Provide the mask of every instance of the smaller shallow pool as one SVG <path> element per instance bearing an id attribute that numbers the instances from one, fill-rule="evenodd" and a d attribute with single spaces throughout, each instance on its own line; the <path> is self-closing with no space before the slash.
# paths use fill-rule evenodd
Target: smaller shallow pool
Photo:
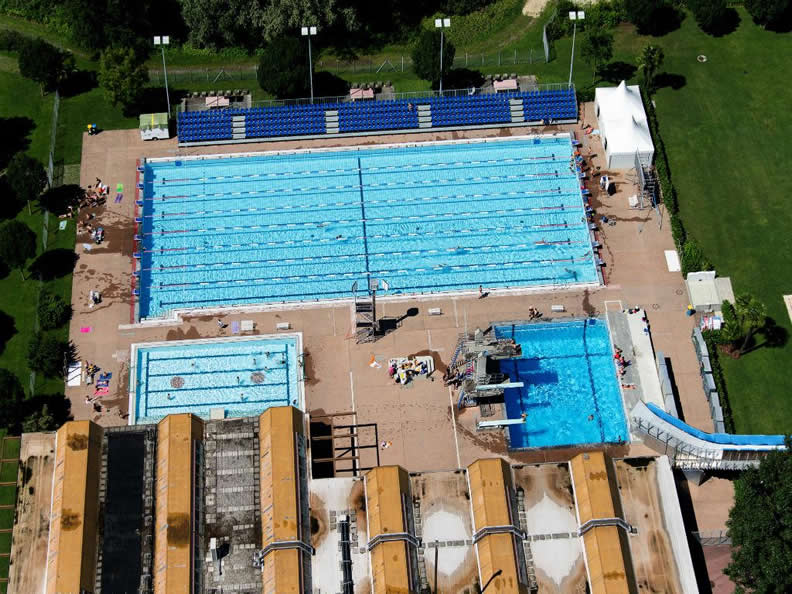
<path id="1" fill-rule="evenodd" d="M 223 410 L 225 418 L 257 415 L 272 406 L 292 405 L 304 409 L 302 386 L 298 372 L 299 334 L 266 336 L 235 337 L 216 339 L 133 344 L 130 394 L 134 400 L 131 404 L 130 424 L 156 422 L 168 414 L 191 413 L 208 420 L 213 410 Z"/>
<path id="2" fill-rule="evenodd" d="M 527 416 L 526 424 L 509 426 L 510 448 L 551 447 L 626 441 L 629 437 L 607 324 L 602 319 L 592 319 L 495 326 L 497 338 L 512 338 L 521 345 L 522 357 L 500 361 L 501 371 L 509 376 L 510 380 L 523 382 L 525 387 L 508 389 L 504 393 L 508 418 L 519 418 L 524 412 Z"/>

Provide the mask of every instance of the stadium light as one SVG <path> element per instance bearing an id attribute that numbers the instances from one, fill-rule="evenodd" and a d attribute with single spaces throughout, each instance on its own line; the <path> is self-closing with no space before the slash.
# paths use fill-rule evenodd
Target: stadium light
<path id="1" fill-rule="evenodd" d="M 171 115 L 171 111 L 170 106 L 168 85 L 166 64 L 165 59 L 164 46 L 169 45 L 169 36 L 153 36 L 153 42 L 155 46 L 161 46 L 165 84 L 167 107 L 168 118 L 170 119 Z"/>
<path id="2" fill-rule="evenodd" d="M 570 64 L 570 69 L 569 82 L 568 84 L 571 88 L 572 82 L 574 55 L 575 42 L 576 28 L 577 22 L 585 19 L 585 15 L 584 11 L 569 11 L 569 19 L 574 22 L 573 29 L 573 35 L 572 52 Z"/>
<path id="3" fill-rule="evenodd" d="M 312 67 L 311 44 L 311 36 L 315 36 L 317 33 L 317 26 L 302 26 L 301 29 L 301 35 L 308 37 L 309 61 L 310 92 L 311 102 L 313 104 L 314 94 L 313 90 L 312 73 Z"/>
<path id="4" fill-rule="evenodd" d="M 441 33 L 440 58 L 440 70 L 439 91 L 442 96 L 443 90 L 442 86 L 443 64 L 443 56 L 444 34 L 444 28 L 450 28 L 451 24 L 450 18 L 436 18 L 435 21 L 435 27 L 440 29 Z"/>

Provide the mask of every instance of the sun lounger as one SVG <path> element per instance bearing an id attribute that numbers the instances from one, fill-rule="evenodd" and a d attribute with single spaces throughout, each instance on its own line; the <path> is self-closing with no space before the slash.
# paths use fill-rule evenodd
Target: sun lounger
<path id="1" fill-rule="evenodd" d="M 234 321 L 232 322 L 231 323 L 231 328 L 232 334 L 240 334 L 240 324 L 238 321 Z"/>

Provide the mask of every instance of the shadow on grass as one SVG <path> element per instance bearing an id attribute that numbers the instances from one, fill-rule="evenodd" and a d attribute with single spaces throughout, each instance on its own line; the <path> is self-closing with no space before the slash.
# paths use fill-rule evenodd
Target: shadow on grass
<path id="1" fill-rule="evenodd" d="M 72 272 L 79 256 L 73 251 L 62 247 L 45 252 L 40 256 L 31 264 L 30 269 L 31 273 L 35 276 L 39 276 L 44 281 L 48 281 L 66 276 Z"/>
<path id="2" fill-rule="evenodd" d="M 758 342 L 753 338 L 747 349 L 743 351 L 742 356 L 746 355 L 762 348 L 782 348 L 788 343 L 789 337 L 789 333 L 785 327 L 778 325 L 776 321 L 772 318 L 768 317 L 765 327 L 757 333 L 765 340 Z"/>
<path id="3" fill-rule="evenodd" d="M 349 83 L 340 77 L 327 71 L 319 71 L 314 74 L 314 91 L 315 96 L 339 96 L 346 95 L 349 91 Z"/>
<path id="4" fill-rule="evenodd" d="M 18 152 L 27 150 L 30 144 L 29 136 L 35 127 L 35 123 L 32 119 L 25 117 L 12 117 L 8 118 L 0 118 L 0 131 L 2 129 L 3 141 L 0 145 L 0 169 L 4 169 L 8 164 L 12 156 Z"/>
<path id="5" fill-rule="evenodd" d="M 48 413 L 52 418 L 51 426 L 47 427 L 42 427 L 41 430 L 52 430 L 58 428 L 66 422 L 72 419 L 71 412 L 71 403 L 64 395 L 55 393 L 56 394 L 38 394 L 22 401 L 19 407 L 20 418 L 23 419 L 29 416 L 40 412 L 46 404 Z"/>
<path id="6" fill-rule="evenodd" d="M 17 332 L 15 325 L 15 319 L 4 311 L 0 311 L 0 355 L 4 352 L 5 347 L 7 343 Z"/>
<path id="7" fill-rule="evenodd" d="M 637 70 L 637 66 L 621 61 L 615 61 L 604 65 L 599 68 L 597 73 L 601 80 L 613 83 L 619 83 L 623 80 L 628 80 L 632 78 Z"/>
<path id="8" fill-rule="evenodd" d="M 17 201 L 13 191 L 8 183 L 7 178 L 3 175 L 0 179 L 0 196 L 4 198 L 3 208 L 0 212 L 0 220 L 8 220 L 16 218 L 25 206 L 24 202 Z"/>
<path id="9" fill-rule="evenodd" d="M 669 87 L 675 90 L 679 90 L 686 85 L 686 77 L 683 75 L 665 72 L 663 72 L 655 76 L 654 82 L 657 89 Z"/>
<path id="10" fill-rule="evenodd" d="M 86 70 L 76 70 L 60 85 L 59 90 L 62 97 L 72 97 L 90 91 L 98 86 L 97 75 L 96 71 Z"/>

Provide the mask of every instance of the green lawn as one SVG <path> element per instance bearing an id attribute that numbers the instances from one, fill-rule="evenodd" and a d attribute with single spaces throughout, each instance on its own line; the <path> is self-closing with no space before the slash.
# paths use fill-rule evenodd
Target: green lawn
<path id="1" fill-rule="evenodd" d="M 0 553 L 10 552 L 11 548 L 12 540 L 12 533 L 8 532 L 0 532 Z"/>
<path id="2" fill-rule="evenodd" d="M 9 463 L 5 463 L 0 464 L 0 482 L 11 482 L 17 480 L 18 468 L 18 464 Z M 2 523 L 0 523 L 0 527 L 2 527 Z"/>
<path id="3" fill-rule="evenodd" d="M 3 443 L 2 450 L 2 459 L 18 459 L 20 454 L 21 444 L 21 439 L 5 439 L 1 442 Z"/>
<path id="4" fill-rule="evenodd" d="M 16 485 L 5 485 L 0 487 L 0 505 L 13 505 L 16 500 Z M 2 547 L 0 547 L 0 552 L 2 552 Z M 2 464 L 5 466 L 7 463 Z"/>

